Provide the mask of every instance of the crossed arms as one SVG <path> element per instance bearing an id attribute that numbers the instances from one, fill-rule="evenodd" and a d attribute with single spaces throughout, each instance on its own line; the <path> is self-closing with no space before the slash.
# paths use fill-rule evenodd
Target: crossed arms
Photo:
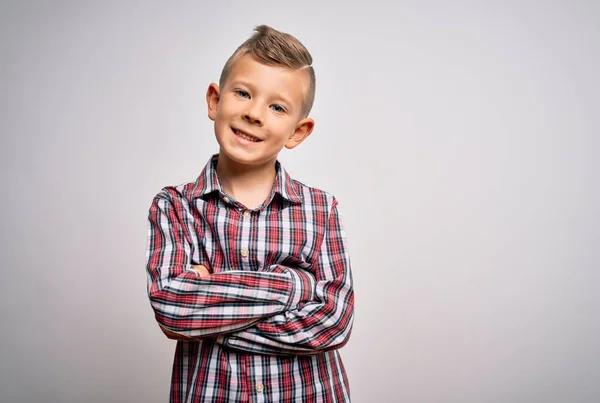
<path id="1" fill-rule="evenodd" d="M 195 340 L 212 337 L 222 344 L 243 351 L 266 354 L 309 354 L 342 347 L 350 336 L 354 313 L 354 294 L 345 237 L 340 221 L 336 199 L 332 201 L 324 237 L 311 271 L 279 265 L 272 265 L 257 271 L 229 270 L 211 274 L 205 266 L 191 264 L 191 249 L 180 219 L 181 210 L 176 209 L 169 193 L 162 192 L 154 198 L 150 208 L 147 258 L 148 292 L 157 322 L 167 337 L 179 340 Z"/>

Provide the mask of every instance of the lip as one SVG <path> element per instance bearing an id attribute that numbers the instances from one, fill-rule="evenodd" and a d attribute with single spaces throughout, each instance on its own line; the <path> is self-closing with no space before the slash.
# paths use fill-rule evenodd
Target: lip
<path id="1" fill-rule="evenodd" d="M 256 139 L 256 143 L 263 141 L 263 140 L 256 136 L 244 130 L 239 129 L 234 127 L 231 128 L 234 134 L 240 133 L 251 138 Z"/>

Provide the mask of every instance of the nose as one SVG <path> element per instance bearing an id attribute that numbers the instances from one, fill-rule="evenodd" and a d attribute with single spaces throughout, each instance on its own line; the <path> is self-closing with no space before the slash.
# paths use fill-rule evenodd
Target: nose
<path id="1" fill-rule="evenodd" d="M 248 105 L 247 109 L 243 112 L 243 119 L 250 123 L 255 124 L 260 126 L 263 123 L 260 111 L 260 106 L 257 102 L 253 102 Z"/>

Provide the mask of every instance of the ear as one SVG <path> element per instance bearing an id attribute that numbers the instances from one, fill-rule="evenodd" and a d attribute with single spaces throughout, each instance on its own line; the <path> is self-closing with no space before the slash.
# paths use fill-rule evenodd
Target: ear
<path id="1" fill-rule="evenodd" d="M 215 83 L 211 83 L 207 89 L 206 98 L 208 109 L 208 117 L 213 121 L 215 121 L 217 113 L 217 109 L 220 97 L 220 90 L 219 86 Z"/>
<path id="2" fill-rule="evenodd" d="M 285 144 L 286 149 L 292 149 L 300 144 L 312 133 L 314 126 L 314 120 L 310 118 L 305 118 L 300 120 L 293 133 L 288 139 Z"/>

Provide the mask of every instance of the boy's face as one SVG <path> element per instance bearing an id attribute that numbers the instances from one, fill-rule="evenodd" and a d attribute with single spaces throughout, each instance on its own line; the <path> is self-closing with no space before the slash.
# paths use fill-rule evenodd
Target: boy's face
<path id="1" fill-rule="evenodd" d="M 249 55 L 243 55 L 234 62 L 229 75 L 222 88 L 213 83 L 208 87 L 207 96 L 209 118 L 214 121 L 215 133 L 221 152 L 227 158 L 239 164 L 257 166 L 274 162 L 282 148 L 293 148 L 299 144 L 312 132 L 314 121 L 301 115 L 302 108 L 309 82 L 309 77 L 306 71 L 263 65 Z"/>

